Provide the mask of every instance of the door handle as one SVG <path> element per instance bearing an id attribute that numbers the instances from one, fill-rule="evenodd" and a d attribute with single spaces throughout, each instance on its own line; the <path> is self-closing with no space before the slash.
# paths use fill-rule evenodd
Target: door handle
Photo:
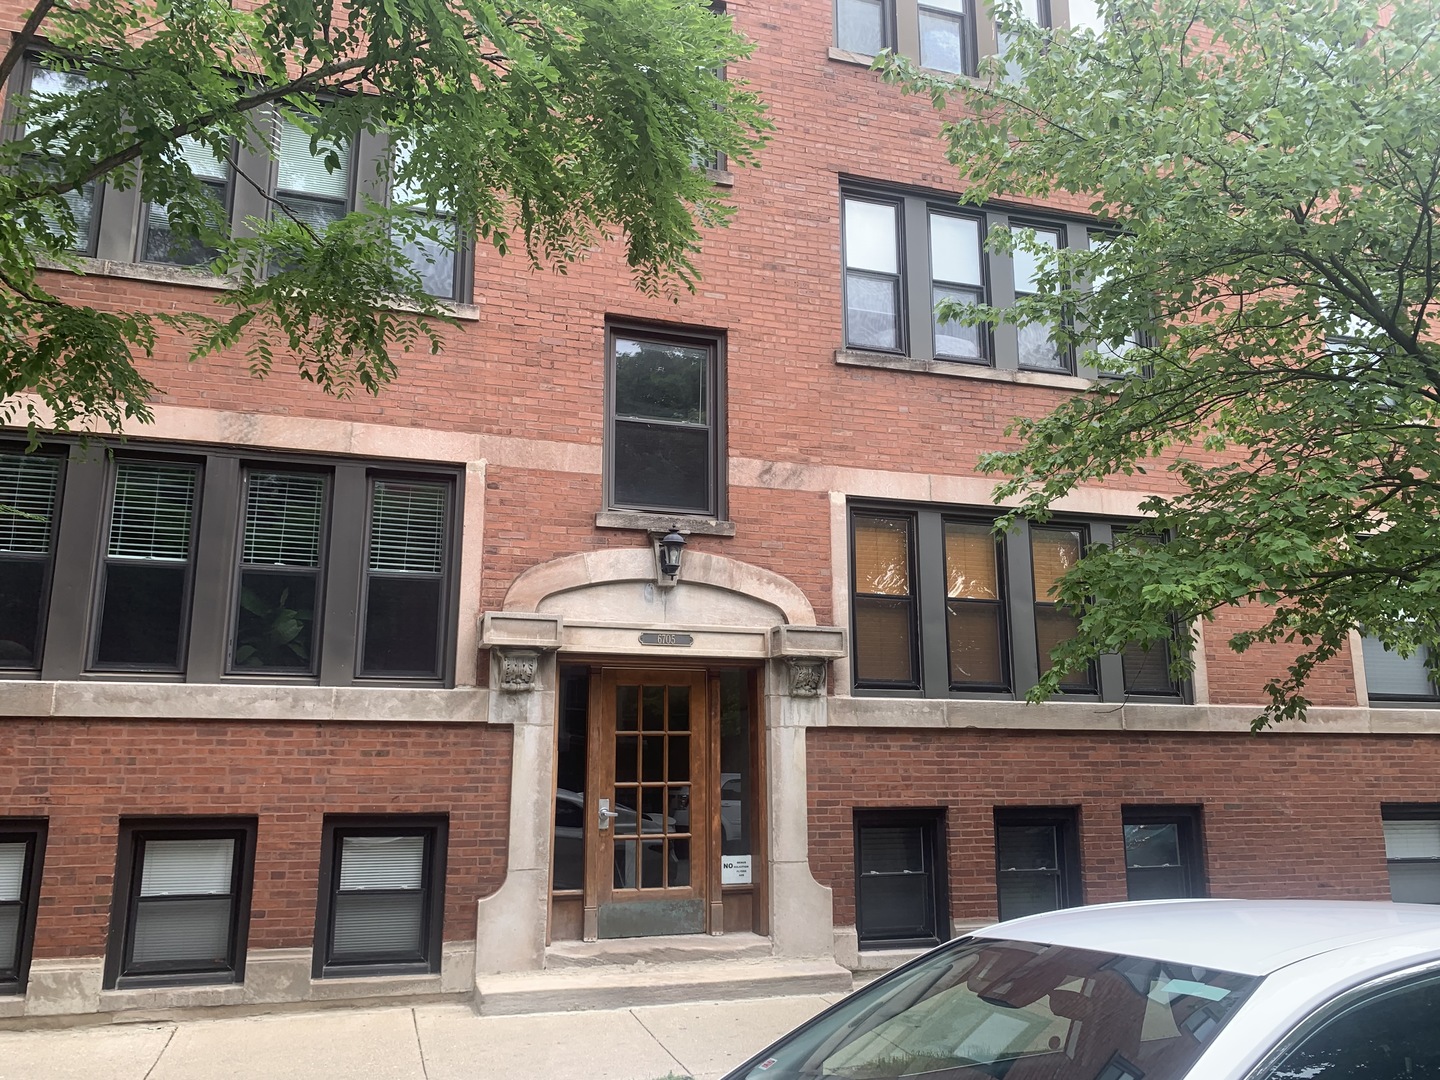
<path id="1" fill-rule="evenodd" d="M 598 800 L 598 830 L 605 831 L 609 829 L 611 820 L 620 817 L 619 812 L 610 810 L 610 800 L 607 798 Z"/>

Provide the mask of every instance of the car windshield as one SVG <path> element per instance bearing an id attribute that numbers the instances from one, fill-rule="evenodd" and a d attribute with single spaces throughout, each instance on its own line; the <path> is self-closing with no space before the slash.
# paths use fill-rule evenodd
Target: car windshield
<path id="1" fill-rule="evenodd" d="M 857 994 L 769 1049 L 743 1076 L 747 1080 L 876 1080 L 920 1076 L 936 1080 L 1179 1080 L 1257 982 L 1258 978 L 1151 959 L 1014 940 L 970 938 L 958 940 Z"/>

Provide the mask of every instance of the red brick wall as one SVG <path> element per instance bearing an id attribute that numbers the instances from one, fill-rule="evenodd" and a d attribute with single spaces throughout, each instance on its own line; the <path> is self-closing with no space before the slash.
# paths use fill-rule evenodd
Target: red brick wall
<path id="1" fill-rule="evenodd" d="M 1178 804 L 1201 805 L 1209 895 L 1264 898 L 1388 899 L 1380 803 L 1440 801 L 1440 739 L 1377 736 L 1073 734 L 961 731 L 859 731 L 816 728 L 808 733 L 810 864 L 818 881 L 833 888 L 836 925 L 854 924 L 853 808 L 906 806 L 944 808 L 952 917 L 993 918 L 996 914 L 993 815 L 995 806 L 1075 806 L 1080 812 L 1084 899 L 1091 904 L 1126 899 L 1121 805 Z"/>
<path id="2" fill-rule="evenodd" d="M 508 727 L 427 724 L 152 722 L 107 719 L 92 721 L 2 721 L 0 729 L 0 816 L 49 816 L 49 829 L 35 946 L 36 958 L 91 956 L 104 953 L 117 851 L 117 828 L 121 816 L 244 815 L 259 818 L 249 946 L 261 948 L 312 945 L 323 815 L 333 813 L 449 813 L 449 842 L 444 935 L 449 941 L 474 938 L 475 900 L 494 891 L 505 876 L 512 734 Z"/>

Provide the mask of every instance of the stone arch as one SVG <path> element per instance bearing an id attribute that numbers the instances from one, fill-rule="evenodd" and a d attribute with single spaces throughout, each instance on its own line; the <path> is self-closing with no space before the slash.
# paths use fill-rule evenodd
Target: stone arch
<path id="1" fill-rule="evenodd" d="M 719 621 L 733 625 L 759 625 L 780 623 L 796 626 L 816 626 L 814 607 L 796 584 L 774 572 L 721 555 L 687 550 L 676 586 L 661 588 L 655 585 L 656 568 L 653 550 L 648 548 L 611 548 L 566 556 L 528 568 L 513 581 L 502 604 L 505 612 L 561 611 L 582 592 L 604 597 L 607 604 L 617 606 L 617 621 L 626 621 L 624 612 L 631 611 L 637 621 L 655 621 L 655 611 L 673 612 L 679 618 L 662 621 L 691 621 L 682 614 L 701 609 L 718 610 L 704 602 L 706 596 L 726 595 L 740 602 L 725 607 Z"/>

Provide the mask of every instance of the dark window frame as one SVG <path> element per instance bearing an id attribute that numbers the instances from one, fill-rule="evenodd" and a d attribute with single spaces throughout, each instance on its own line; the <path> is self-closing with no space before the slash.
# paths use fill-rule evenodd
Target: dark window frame
<path id="1" fill-rule="evenodd" d="M 993 811 L 995 857 L 994 861 L 997 910 L 1000 921 L 1009 918 L 1001 907 L 1001 886 L 1005 874 L 1025 873 L 1025 871 L 1005 870 L 1002 864 L 999 830 L 1003 826 L 1041 826 L 1054 828 L 1058 863 L 1056 874 L 1060 904 L 1054 911 L 1083 905 L 1083 852 L 1080 835 L 1080 808 L 1076 806 L 1035 807 L 996 806 Z"/>
<path id="2" fill-rule="evenodd" d="M 685 517 L 724 520 L 728 512 L 727 469 L 727 417 L 726 382 L 727 336 L 724 330 L 608 318 L 605 323 L 605 365 L 603 498 L 606 511 L 652 515 L 661 518 Z M 616 462 L 616 365 L 615 344 L 616 338 L 628 338 L 709 350 L 706 389 L 710 404 L 707 426 L 707 448 L 710 459 L 707 470 L 709 490 L 706 510 L 622 504 L 615 497 Z"/>
<path id="3" fill-rule="evenodd" d="M 945 826 L 946 814 L 945 808 L 879 807 L 857 808 L 853 812 L 853 869 L 855 885 L 856 931 L 860 949 L 908 948 L 934 946 L 950 939 L 952 935 L 949 894 L 948 845 Z M 922 831 L 922 847 L 929 864 L 926 901 L 929 909 L 932 934 L 914 936 L 865 936 L 862 910 L 863 902 L 861 883 L 866 876 L 863 872 L 864 861 L 863 836 L 866 829 L 875 827 L 894 828 L 916 827 Z"/>
<path id="4" fill-rule="evenodd" d="M 843 340 L 847 349 L 902 357 L 911 355 L 911 343 L 915 338 L 915 327 L 911 325 L 907 292 L 907 269 L 906 218 L 903 200 L 863 191 L 842 191 L 841 206 L 841 247 Z M 896 273 L 892 274 L 864 269 L 850 269 L 847 256 L 848 232 L 846 224 L 846 205 L 852 201 L 894 208 Z M 852 274 L 876 281 L 893 282 L 896 304 L 896 348 L 851 344 L 850 307 L 848 300 L 848 279 Z"/>
<path id="5" fill-rule="evenodd" d="M 34 52 L 27 52 L 16 67 L 7 85 L 4 113 L 5 139 L 21 138 L 23 132 L 19 116 L 20 105 L 30 94 L 35 75 L 39 70 L 48 70 L 42 56 Z M 100 243 L 102 216 L 104 212 L 105 195 L 112 186 L 102 178 L 92 181 L 94 188 L 89 231 L 84 244 L 72 249 L 77 257 L 95 258 Z"/>
<path id="6" fill-rule="evenodd" d="M 1014 230 L 1052 233 L 1056 235 L 1056 251 L 1073 250 L 1088 250 L 1090 229 L 1088 224 L 1080 226 L 1079 230 L 1071 229 L 1071 222 L 1050 217 L 1034 216 L 1028 213 L 1009 215 L 1008 226 Z M 1056 343 L 1057 366 L 1025 365 L 1017 356 L 1017 367 L 1019 371 L 1042 374 L 1075 376 L 1080 373 L 1077 350 L 1071 342 Z M 1021 292 L 1016 285 L 1012 259 L 1011 285 L 1013 298 L 1018 299 L 1039 294 L 1031 292 Z M 1067 312 L 1062 318 L 1058 329 L 1073 332 L 1073 319 L 1067 306 Z M 1096 378 L 1099 374 L 1094 368 L 1086 368 L 1088 378 Z"/>
<path id="7" fill-rule="evenodd" d="M 93 212 L 87 246 L 75 252 L 81 257 L 147 267 L 177 268 L 202 281 L 210 277 L 206 265 L 149 260 L 144 257 L 149 213 L 138 184 L 120 188 L 103 177 L 96 180 Z M 235 164 L 230 167 L 225 210 L 229 232 L 236 237 L 253 235 L 246 223 L 249 218 L 264 219 L 276 212 L 273 200 L 278 197 L 278 156 L 270 147 L 279 135 L 278 109 L 268 108 L 257 117 L 257 132 L 249 141 L 233 144 Z M 383 176 L 382 160 L 388 152 L 389 140 L 383 133 L 362 132 L 349 146 L 350 174 L 345 204 L 347 214 L 363 206 L 363 196 L 382 202 L 389 196 Z M 1 138 L 12 139 L 18 136 L 18 103 L 24 99 L 36 69 L 45 67 L 42 47 L 27 53 L 7 81 Z M 475 238 L 463 237 L 457 247 L 457 286 L 454 297 L 439 297 L 445 303 L 467 304 L 473 302 Z M 239 182 L 236 166 L 254 182 Z"/>
<path id="8" fill-rule="evenodd" d="M 40 600 L 35 637 L 31 647 L 33 663 L 9 663 L 0 658 L 0 678 L 23 678 L 27 675 L 38 677 L 46 639 L 51 594 L 55 576 L 55 567 L 62 507 L 64 503 L 68 460 L 65 455 L 48 451 L 35 451 L 55 460 L 56 474 L 56 485 L 50 523 L 49 549 L 44 557 L 17 553 L 0 553 L 0 559 L 19 562 L 44 562 L 40 586 Z M 0 454 L 25 454 L 23 446 L 10 444 L 0 439 Z"/>
<path id="9" fill-rule="evenodd" d="M 194 604 L 201 516 L 207 470 L 204 462 L 182 455 L 117 453 L 106 463 L 105 498 L 98 537 L 99 551 L 89 629 L 86 671 L 116 675 L 141 672 L 157 676 L 182 676 L 187 669 Z M 185 575 L 178 631 L 177 664 L 173 668 L 129 662 L 103 662 L 99 655 L 108 589 L 108 570 L 112 561 L 125 566 L 128 560 L 107 554 L 113 526 L 113 513 L 120 466 L 128 461 L 183 468 L 195 474 L 195 498 L 191 509 L 189 555 L 185 563 Z"/>
<path id="10" fill-rule="evenodd" d="M 442 965 L 449 822 L 449 815 L 419 814 L 359 815 L 326 815 L 323 825 L 312 962 L 312 978 L 439 974 Z M 423 879 L 421 950 L 417 956 L 402 959 L 386 958 L 380 955 L 350 960 L 333 959 L 334 925 L 344 836 L 406 836 L 423 835 L 426 839 Z"/>
<path id="11" fill-rule="evenodd" d="M 1203 823 L 1203 807 L 1196 805 L 1179 805 L 1147 804 L 1122 807 L 1122 827 L 1133 825 L 1176 825 L 1180 863 L 1185 886 L 1184 898 L 1202 898 L 1208 895 Z M 1130 890 L 1130 865 L 1126 857 L 1127 897 Z"/>
<path id="12" fill-rule="evenodd" d="M 160 818 L 122 818 L 119 826 L 118 849 L 102 987 L 106 990 L 161 986 L 239 984 L 244 981 L 253 888 L 258 821 L 252 817 L 168 817 Z M 207 968 L 173 965 L 166 969 L 135 970 L 132 954 L 139 896 L 143 875 L 143 848 L 148 841 L 226 839 L 235 840 L 230 896 L 232 904 L 225 965 Z"/>
<path id="13" fill-rule="evenodd" d="M 1036 656 L 1042 670 L 1047 668 L 1047 659 L 1039 642 L 1040 617 L 1042 612 L 1069 614 L 1058 600 L 1038 595 L 1034 580 L 1035 566 L 1035 549 L 1034 545 L 1036 533 L 1078 533 L 1079 558 L 1083 558 L 1092 543 L 1091 533 L 1092 527 L 1089 523 L 1057 521 L 1052 520 L 1044 525 L 1032 525 L 1027 528 L 1032 584 L 1032 597 L 1033 619 L 1036 636 Z M 1092 660 L 1081 673 L 1071 673 L 1071 679 L 1083 674 L 1085 685 L 1073 685 L 1063 688 L 1064 692 L 1088 696 L 1100 694 L 1098 665 Z"/>
<path id="14" fill-rule="evenodd" d="M 1011 309 L 1016 299 L 1013 257 L 985 249 L 986 240 L 994 230 L 1033 228 L 1059 232 L 1064 250 L 1087 250 L 1096 223 L 1087 219 L 1011 209 L 997 204 L 978 207 L 960 206 L 954 194 L 881 184 L 861 178 L 842 176 L 839 188 L 841 232 L 840 243 L 842 351 L 859 356 L 872 355 L 882 364 L 890 357 L 934 364 L 937 371 L 978 368 L 1095 380 L 1100 374 L 1094 366 L 1078 362 L 1094 346 L 1061 348 L 1065 369 L 1023 366 L 1020 362 L 1017 324 L 1007 320 L 995 326 L 980 326 L 982 358 L 950 357 L 936 352 L 934 329 L 933 274 L 929 229 L 931 213 L 978 221 L 981 247 L 982 302 L 998 309 Z M 845 295 L 847 264 L 844 229 L 844 205 L 849 198 L 897 206 L 900 292 L 900 350 L 851 344 L 847 327 L 848 305 Z"/>
<path id="15" fill-rule="evenodd" d="M 1007 688 L 955 687 L 950 683 L 949 635 L 945 581 L 944 524 L 949 521 L 971 524 L 993 523 L 995 514 L 984 509 L 936 504 L 889 503 L 873 499 L 851 499 L 847 505 L 849 626 L 852 655 L 850 690 L 855 696 L 948 698 L 959 700 L 1014 700 L 1024 695 L 1039 680 L 1040 658 L 1036 632 L 1029 524 L 1021 519 L 1009 533 L 997 538 L 997 567 L 1001 591 L 1001 662 L 1009 682 Z M 911 636 L 918 663 L 915 682 L 902 684 L 860 680 L 853 654 L 860 639 L 857 622 L 854 523 L 857 514 L 912 519 L 911 578 L 917 602 L 912 606 Z M 1115 702 L 1188 703 L 1192 694 L 1188 682 L 1167 693 L 1143 693 L 1126 691 L 1122 652 L 1102 654 L 1096 663 L 1097 681 L 1093 690 L 1062 691 L 1062 700 Z M 1091 543 L 1109 543 L 1132 522 L 1058 514 L 1046 524 L 1087 529 Z"/>
<path id="16" fill-rule="evenodd" d="M 105 445 L 57 436 L 45 448 L 68 449 L 54 527 L 50 596 L 42 612 L 43 634 L 36 667 L 0 669 L 0 679 L 86 680 L 323 685 L 453 686 L 457 659 L 459 584 L 465 477 L 463 467 L 451 464 L 260 452 L 216 445 L 127 443 L 123 458 L 158 462 L 185 461 L 199 464 L 198 516 L 192 529 L 191 596 L 185 628 L 189 652 L 180 671 L 142 667 L 98 668 L 91 661 L 97 637 L 114 464 Z M 316 613 L 315 649 L 319 659 L 313 673 L 237 669 L 232 663 L 244 514 L 242 475 L 247 468 L 259 471 L 317 471 L 327 475 L 329 508 L 322 560 L 323 601 Z M 427 676 L 360 673 L 361 609 L 370 484 L 376 476 L 431 481 L 446 485 L 445 559 L 441 585 L 438 672 Z M 23 443 L 0 443 L 0 448 L 23 447 Z"/>
<path id="17" fill-rule="evenodd" d="M 24 843 L 27 847 L 20 890 L 16 963 L 13 969 L 0 969 L 0 996 L 23 995 L 26 989 L 33 951 L 48 832 L 48 818 L 14 818 L 0 817 L 0 843 Z"/>
<path id="18" fill-rule="evenodd" d="M 853 510 L 848 516 L 849 575 L 851 603 L 851 642 L 858 642 L 858 617 L 859 607 L 855 600 L 865 597 L 896 599 L 888 594 L 859 594 L 856 588 L 856 518 L 899 518 L 907 521 L 907 546 L 911 569 L 909 576 L 910 590 L 906 598 L 910 611 L 910 678 L 905 680 L 861 680 L 856 663 L 855 685 L 873 689 L 916 691 L 922 689 L 921 640 L 919 630 L 920 589 L 916 569 L 918 563 L 915 513 L 902 510 L 883 510 L 861 507 Z"/>
<path id="19" fill-rule="evenodd" d="M 306 677 L 313 678 L 318 675 L 321 645 L 325 639 L 325 614 L 331 527 L 333 518 L 333 474 L 322 469 L 306 468 L 244 460 L 240 467 L 240 500 L 236 513 L 238 532 L 224 661 L 224 673 L 228 676 L 273 676 L 279 678 Z M 312 630 L 311 663 L 307 671 L 243 666 L 236 661 L 239 616 L 244 575 L 251 572 L 282 574 L 287 564 L 252 564 L 244 562 L 244 542 L 247 506 L 252 479 L 258 473 L 293 473 L 318 475 L 323 483 L 321 518 L 318 541 L 319 553 L 314 573 L 316 581 L 316 596 Z"/>

